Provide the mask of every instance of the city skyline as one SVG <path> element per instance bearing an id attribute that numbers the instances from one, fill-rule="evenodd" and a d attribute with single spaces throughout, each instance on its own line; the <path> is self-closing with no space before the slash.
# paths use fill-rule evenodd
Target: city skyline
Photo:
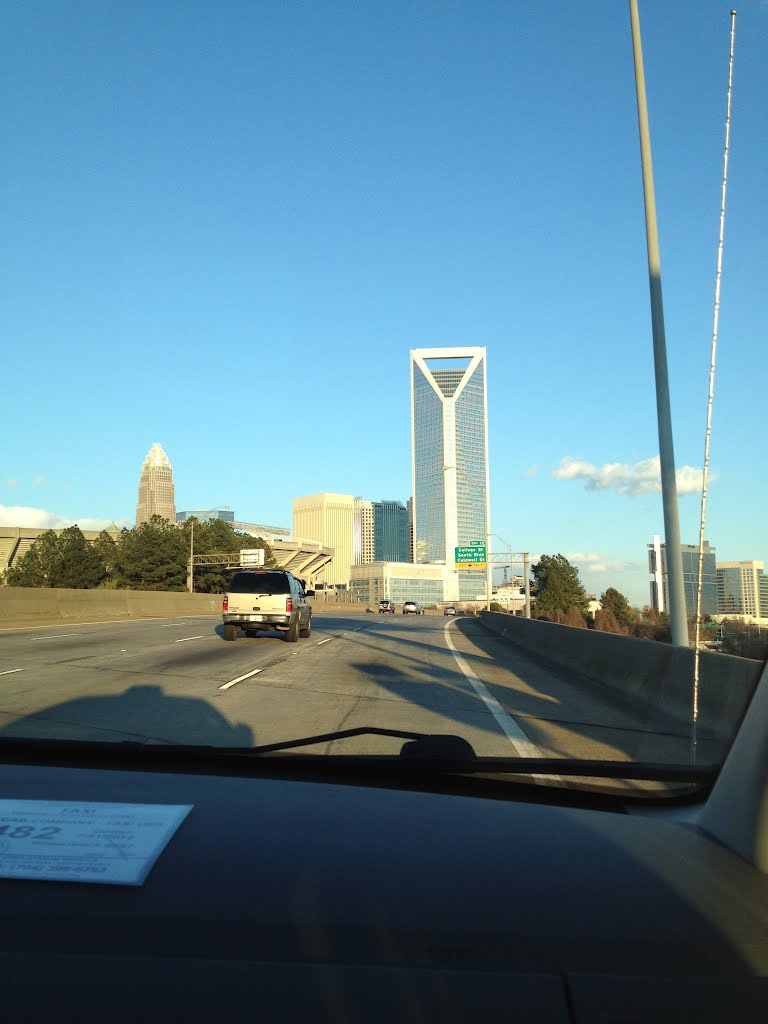
<path id="1" fill-rule="evenodd" d="M 216 518 L 229 522 L 234 528 L 264 536 L 273 534 L 300 536 L 295 529 L 298 521 L 304 539 L 312 539 L 309 534 L 328 530 L 346 538 L 338 549 L 351 551 L 350 571 L 353 566 L 369 566 L 375 562 L 393 563 L 394 577 L 401 578 L 408 559 L 386 558 L 382 549 L 385 518 L 396 516 L 399 524 L 390 523 L 388 543 L 393 543 L 394 530 L 399 536 L 396 542 L 400 551 L 407 548 L 411 498 L 405 504 L 398 500 L 370 501 L 354 495 L 322 493 L 293 500 L 293 532 L 283 527 L 266 526 L 235 520 L 235 514 L 226 504 L 213 509 L 171 512 L 162 517 L 178 524 L 193 516 L 202 519 Z M 768 576 L 764 576 L 762 560 L 750 559 L 717 561 L 715 548 L 704 540 L 704 579 L 702 589 L 702 615 L 735 614 L 768 618 Z M 170 460 L 160 445 L 155 442 L 146 456 L 141 469 L 137 513 L 146 506 L 149 494 L 159 493 L 167 503 L 169 492 L 172 503 L 174 486 Z M 648 600 L 631 602 L 639 607 L 646 606 L 666 612 L 668 603 L 665 544 L 657 534 L 647 546 L 650 595 Z M 687 615 L 695 614 L 698 545 L 683 544 L 684 586 Z M 467 366 L 463 370 L 453 366 L 438 388 L 455 388 L 466 374 Z M 336 559 L 335 573 L 325 575 L 333 585 L 345 585 L 343 560 Z M 0 527 L 10 525 L 22 530 L 43 531 L 23 525 L 0 523 Z M 123 524 L 112 521 L 105 528 L 114 532 Z M 83 529 L 92 541 L 100 530 Z M 449 562 L 415 563 L 421 565 L 446 566 Z M 441 355 L 446 360 L 455 359 L 455 350 Z M 547 551 L 530 555 L 532 563 Z M 497 566 L 497 574 L 507 572 L 507 566 Z M 31 541 L 24 539 L 21 550 L 25 551 Z M 472 581 L 473 597 L 476 583 L 476 576 Z M 607 581 L 606 588 L 616 584 Z"/>
<path id="2" fill-rule="evenodd" d="M 238 5 L 226 19 L 203 5 L 191 18 L 181 5 L 109 9 L 42 2 L 10 5 L 0 43 L 8 113 L 2 185 L 6 200 L 0 290 L 7 385 L 0 410 L 0 523 L 33 527 L 130 525 L 134 519 L 137 465 L 157 436 L 172 458 L 178 509 L 210 508 L 222 500 L 253 521 L 290 524 L 294 494 L 328 492 L 409 497 L 410 418 L 402 355 L 410 349 L 476 343 L 487 349 L 491 525 L 513 551 L 565 554 L 577 567 L 589 593 L 615 586 L 637 604 L 648 603 L 647 539 L 663 532 L 643 206 L 629 20 L 626 7 L 595 0 L 527 8 L 524 27 L 513 4 L 457 5 L 447 11 L 402 4 L 305 10 Z M 729 14 L 707 0 L 640 3 L 656 195 L 682 539 L 697 538 L 721 186 Z M 761 384 L 768 378 L 765 198 L 768 7 L 755 0 L 739 11 L 706 533 L 727 560 L 768 559 L 768 478 L 752 440 L 762 434 Z M 287 414 L 262 417 L 257 458 L 242 454 L 242 412 L 256 395 Z M 253 352 L 262 365 L 256 375 L 239 374 L 214 396 L 207 382 L 227 361 L 247 360 Z"/>

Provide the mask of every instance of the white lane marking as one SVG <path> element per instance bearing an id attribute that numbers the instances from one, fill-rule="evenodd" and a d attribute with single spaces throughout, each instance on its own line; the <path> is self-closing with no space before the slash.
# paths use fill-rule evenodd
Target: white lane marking
<path id="1" fill-rule="evenodd" d="M 530 740 L 514 719 L 506 713 L 498 701 L 491 694 L 466 661 L 458 652 L 450 636 L 449 627 L 453 624 L 453 620 L 449 620 L 444 629 L 447 645 L 453 654 L 457 664 L 477 694 L 484 703 L 514 747 L 519 757 L 540 758 L 544 756 L 539 749 Z M 533 778 L 551 781 L 562 781 L 558 775 L 549 775 L 537 774 Z"/>
<path id="2" fill-rule="evenodd" d="M 317 643 L 318 646 L 331 641 L 334 637 L 330 637 L 318 642 Z"/>
<path id="3" fill-rule="evenodd" d="M 178 639 L 174 641 L 176 643 L 181 642 L 185 642 L 189 640 L 204 638 L 204 635 L 198 635 L 191 637 Z"/>
<path id="4" fill-rule="evenodd" d="M 0 675 L 3 675 L 16 673 L 26 670 L 23 668 L 15 668 L 17 669 L 7 670 L 0 672 Z"/>
<path id="5" fill-rule="evenodd" d="M 149 623 L 156 623 L 160 621 L 158 617 L 150 616 L 152 617 L 129 619 L 106 619 L 89 622 L 82 622 L 76 619 L 76 624 L 82 626 L 100 626 L 123 625 Z M 4 627 L 0 629 L 0 633 L 7 632 L 23 632 L 36 631 L 42 628 L 56 628 L 57 624 L 40 625 Z M 219 619 L 221 615 L 209 613 L 201 616 L 191 616 L 195 618 L 215 618 Z M 187 620 L 185 619 L 168 623 L 171 625 L 177 625 Z"/>
<path id="6" fill-rule="evenodd" d="M 70 634 L 61 634 L 46 636 L 29 638 L 33 640 L 38 640 L 59 638 L 72 637 L 80 634 L 75 633 Z"/>
<path id="7" fill-rule="evenodd" d="M 224 691 L 238 683 L 263 671 L 262 669 L 257 669 L 240 676 L 220 686 L 218 690 Z"/>

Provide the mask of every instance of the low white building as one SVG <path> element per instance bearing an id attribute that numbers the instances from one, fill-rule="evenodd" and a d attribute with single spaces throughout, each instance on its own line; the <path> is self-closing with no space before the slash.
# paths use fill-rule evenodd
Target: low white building
<path id="1" fill-rule="evenodd" d="M 361 603 L 374 608 L 383 599 L 393 600 L 398 607 L 406 601 L 416 601 L 425 608 L 434 608 L 448 600 L 447 596 L 455 586 L 455 570 L 440 564 L 423 564 L 379 561 L 363 565 L 352 565 L 351 570 L 351 590 Z"/>

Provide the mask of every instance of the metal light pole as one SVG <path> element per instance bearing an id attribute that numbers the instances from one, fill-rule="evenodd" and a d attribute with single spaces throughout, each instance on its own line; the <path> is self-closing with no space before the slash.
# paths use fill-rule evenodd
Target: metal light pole
<path id="1" fill-rule="evenodd" d="M 677 494 L 662 295 L 660 261 L 646 95 L 637 0 L 629 0 L 635 75 L 645 211 L 656 392 L 662 496 L 668 576 L 669 605 L 672 644 L 689 647 L 679 526 Z"/>
<path id="2" fill-rule="evenodd" d="M 510 562 L 510 569 L 513 561 L 513 554 L 517 556 L 515 561 L 519 562 L 522 558 L 524 579 L 525 604 L 524 609 L 525 618 L 531 619 L 530 574 L 530 559 L 529 552 L 517 552 L 513 553 L 509 542 L 499 535 L 493 534 L 498 539 L 502 541 L 508 547 Z"/>

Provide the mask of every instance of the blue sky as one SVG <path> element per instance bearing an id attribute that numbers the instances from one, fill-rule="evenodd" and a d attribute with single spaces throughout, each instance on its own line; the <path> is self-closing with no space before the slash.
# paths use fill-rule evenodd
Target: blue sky
<path id="1" fill-rule="evenodd" d="M 492 530 L 517 550 L 572 555 L 589 591 L 617 585 L 637 604 L 648 601 L 646 544 L 664 525 L 651 460 L 658 454 L 643 210 L 628 7 L 624 2 L 261 2 L 4 2 L 0 7 L 0 87 L 2 94 L 0 316 L 3 338 L 0 475 L 0 522 L 21 525 L 133 521 L 140 466 L 153 441 L 161 443 L 173 464 L 178 509 L 229 505 L 243 519 L 290 526 L 292 497 L 324 490 L 405 500 L 410 494 L 409 349 L 484 344 L 488 352 Z M 652 138 L 677 465 L 694 482 L 703 457 L 727 79 L 729 5 L 712 0 L 640 1 Z M 722 559 L 768 558 L 765 416 L 768 237 L 768 4 L 750 0 L 739 7 L 707 536 Z M 682 540 L 697 543 L 700 498 L 692 492 L 680 496 Z"/>

